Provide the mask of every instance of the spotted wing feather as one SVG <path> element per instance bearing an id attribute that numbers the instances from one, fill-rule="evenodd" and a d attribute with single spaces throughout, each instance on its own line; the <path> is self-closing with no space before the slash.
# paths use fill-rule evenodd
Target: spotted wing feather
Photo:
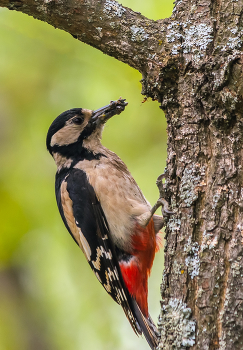
<path id="1" fill-rule="evenodd" d="M 109 294 L 116 302 L 122 306 L 125 313 L 134 330 L 137 334 L 141 334 L 142 330 L 137 319 L 134 303 L 135 302 L 128 292 L 123 280 L 121 273 L 114 246 L 111 238 L 108 224 L 100 203 L 92 187 L 88 181 L 84 171 L 77 169 L 73 169 L 60 179 L 56 178 L 56 197 L 60 213 L 65 224 L 73 238 L 83 251 L 93 271 L 100 282 Z"/>

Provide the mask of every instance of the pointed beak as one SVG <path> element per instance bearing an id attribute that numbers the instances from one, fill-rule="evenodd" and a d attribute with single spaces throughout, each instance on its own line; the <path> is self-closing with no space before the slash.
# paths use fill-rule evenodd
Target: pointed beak
<path id="1" fill-rule="evenodd" d="M 124 111 L 125 107 L 128 103 L 123 99 L 120 98 L 119 100 L 115 101 L 111 101 L 109 105 L 105 106 L 94 111 L 93 112 L 90 122 L 98 124 L 103 124 L 109 119 L 113 116 L 119 114 L 123 111 Z"/>

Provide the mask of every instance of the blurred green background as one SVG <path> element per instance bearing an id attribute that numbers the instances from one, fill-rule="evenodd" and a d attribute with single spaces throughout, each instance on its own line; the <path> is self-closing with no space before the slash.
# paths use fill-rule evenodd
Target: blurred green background
<path id="1" fill-rule="evenodd" d="M 164 116 L 157 102 L 148 101 L 142 104 L 140 73 L 126 65 L 74 39 L 68 34 L 23 14 L 0 8 L 0 199 L 0 350 L 71 350 L 148 349 L 146 341 L 135 336 L 121 308 L 108 296 L 94 276 L 83 255 L 68 234 L 59 216 L 55 200 L 54 189 L 55 163 L 45 149 L 45 138 L 49 126 L 56 116 L 65 110 L 75 107 L 96 109 L 122 96 L 130 103 L 125 112 L 109 121 L 104 131 L 103 144 L 118 154 L 125 162 L 151 204 L 157 200 L 158 192 L 155 183 L 157 176 L 164 171 L 166 152 L 166 125 Z M 157 0 L 142 2 L 138 0 L 125 0 L 121 3 L 153 19 L 169 17 L 173 6 L 171 0 Z M 149 297 L 150 311 L 156 323 L 159 312 L 159 290 L 163 265 L 163 252 L 157 254 L 149 286 Z"/>

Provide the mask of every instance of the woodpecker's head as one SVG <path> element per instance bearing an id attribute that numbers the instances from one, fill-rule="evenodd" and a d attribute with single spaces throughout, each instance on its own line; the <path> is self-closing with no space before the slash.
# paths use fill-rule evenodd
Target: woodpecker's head
<path id="1" fill-rule="evenodd" d="M 57 154 L 67 158 L 71 158 L 76 155 L 80 155 L 85 147 L 88 151 L 93 151 L 92 149 L 96 144 L 100 142 L 102 130 L 106 121 L 116 114 L 120 114 L 125 108 L 127 104 L 124 99 L 113 101 L 108 105 L 99 109 L 94 111 L 80 108 L 76 108 L 68 110 L 59 115 L 53 122 L 49 128 L 46 141 L 47 149 L 53 157 Z"/>

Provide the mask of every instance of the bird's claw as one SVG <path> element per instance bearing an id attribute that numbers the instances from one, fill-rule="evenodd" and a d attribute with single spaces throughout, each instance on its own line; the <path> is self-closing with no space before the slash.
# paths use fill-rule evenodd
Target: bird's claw
<path id="1" fill-rule="evenodd" d="M 169 205 L 168 203 L 164 198 L 160 197 L 157 201 L 155 205 L 152 209 L 154 212 L 160 207 L 162 207 L 162 209 L 161 209 L 163 217 L 166 217 L 170 215 L 174 214 L 174 212 L 170 210 L 169 209 Z"/>
<path id="2" fill-rule="evenodd" d="M 164 198 L 164 194 L 165 192 L 162 180 L 166 177 L 165 173 L 163 173 L 157 178 L 156 183 L 156 184 L 159 189 L 160 193 L 160 197 L 157 202 L 156 205 L 157 206 L 156 211 L 161 205 L 162 209 L 161 209 L 163 217 L 167 217 L 175 213 L 169 209 L 169 205 L 167 201 Z"/>

